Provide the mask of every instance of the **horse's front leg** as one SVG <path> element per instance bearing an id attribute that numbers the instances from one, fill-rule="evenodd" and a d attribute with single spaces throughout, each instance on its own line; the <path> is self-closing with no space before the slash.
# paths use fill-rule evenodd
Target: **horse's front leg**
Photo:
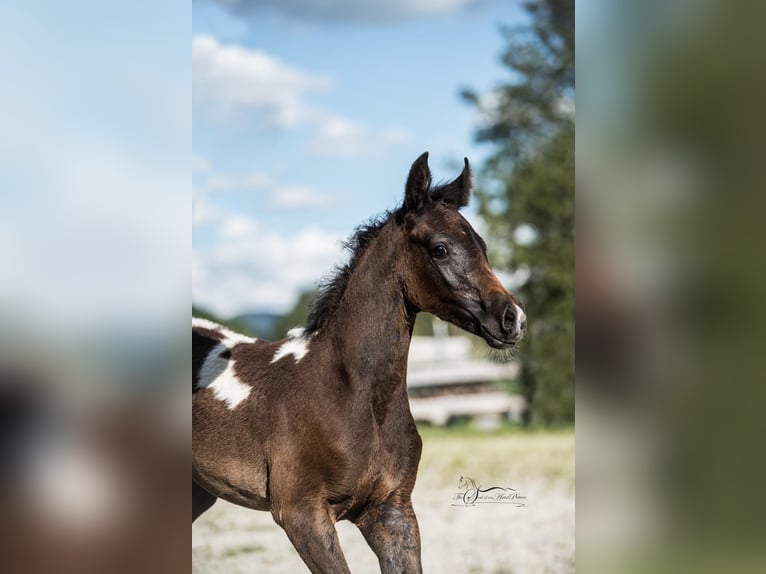
<path id="1" fill-rule="evenodd" d="M 379 559 L 382 574 L 418 574 L 422 572 L 421 560 L 420 537 L 418 525 L 411 502 L 408 496 L 405 500 L 388 502 L 370 507 L 355 521 L 370 547 Z"/>
<path id="2" fill-rule="evenodd" d="M 350 571 L 341 549 L 335 527 L 326 509 L 320 508 L 308 508 L 304 505 L 292 505 L 271 511 L 275 520 L 285 531 L 288 537 L 300 556 L 313 574 L 349 574 Z"/>

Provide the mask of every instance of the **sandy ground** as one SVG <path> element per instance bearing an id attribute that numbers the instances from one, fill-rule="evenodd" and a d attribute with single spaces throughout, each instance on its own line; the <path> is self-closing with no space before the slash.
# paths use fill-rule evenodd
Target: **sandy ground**
<path id="1" fill-rule="evenodd" d="M 574 522 L 574 432 L 486 435 L 433 432 L 424 435 L 424 451 L 413 499 L 421 530 L 423 566 L 426 573 L 506 574 L 574 572 Z M 308 571 L 280 528 L 273 522 L 269 513 L 253 511 L 220 501 L 194 524 L 192 531 L 193 573 L 299 573 Z M 509 486 L 527 497 L 525 507 L 502 504 L 483 504 L 470 507 L 454 506 L 460 474 L 472 477 L 482 486 Z M 355 573 L 379 573 L 377 560 L 353 524 L 342 522 L 337 525 L 340 541 L 351 570 Z"/>

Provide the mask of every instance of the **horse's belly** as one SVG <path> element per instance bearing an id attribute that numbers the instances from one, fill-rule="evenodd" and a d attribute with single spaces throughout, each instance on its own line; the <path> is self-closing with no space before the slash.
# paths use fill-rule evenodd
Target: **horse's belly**
<path id="1" fill-rule="evenodd" d="M 193 433 L 192 448 L 192 465 L 193 479 L 207 491 L 215 496 L 236 504 L 252 508 L 267 510 L 270 506 L 267 494 L 268 488 L 268 472 L 265 459 L 256 444 L 249 443 L 246 448 L 239 442 L 226 440 L 226 435 L 205 436 L 201 433 Z"/>
<path id="2" fill-rule="evenodd" d="M 229 502 L 258 510 L 270 510 L 270 501 L 267 495 L 267 473 L 265 465 L 258 461 L 246 462 L 224 458 L 216 461 L 193 461 L 193 480 L 210 493 Z"/>
<path id="3" fill-rule="evenodd" d="M 248 430 L 247 412 L 242 410 L 233 412 L 206 390 L 197 392 L 193 397 L 192 460 L 193 480 L 211 494 L 235 504 L 267 511 L 270 506 L 267 494 L 268 472 L 265 458 L 261 447 Z"/>

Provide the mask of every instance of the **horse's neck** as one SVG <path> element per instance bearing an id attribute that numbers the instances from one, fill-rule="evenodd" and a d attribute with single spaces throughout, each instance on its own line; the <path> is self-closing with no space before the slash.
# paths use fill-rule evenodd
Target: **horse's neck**
<path id="1" fill-rule="evenodd" d="M 414 314 L 408 311 L 398 276 L 399 254 L 387 241 L 384 232 L 371 244 L 351 276 L 335 321 L 335 347 L 352 388 L 363 398 L 371 400 L 377 418 L 384 417 L 390 403 L 406 392 L 406 367 L 414 320 Z"/>

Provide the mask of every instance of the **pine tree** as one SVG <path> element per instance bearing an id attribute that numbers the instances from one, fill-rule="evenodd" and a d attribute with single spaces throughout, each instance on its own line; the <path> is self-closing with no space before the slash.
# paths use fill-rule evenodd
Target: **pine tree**
<path id="1" fill-rule="evenodd" d="M 528 334 L 520 349 L 522 390 L 531 405 L 524 420 L 546 424 L 574 421 L 574 58 L 574 1 L 538 0 L 526 4 L 531 23 L 526 27 L 502 29 L 509 44 L 501 59 L 511 72 L 511 79 L 484 97 L 466 90 L 462 95 L 480 110 L 485 121 L 476 132 L 477 141 L 492 144 L 493 151 L 484 167 L 477 195 L 481 214 L 487 222 L 489 235 L 497 247 L 491 251 L 495 266 L 518 272 L 524 277 L 522 286 L 517 290 L 525 304 L 528 321 Z"/>

